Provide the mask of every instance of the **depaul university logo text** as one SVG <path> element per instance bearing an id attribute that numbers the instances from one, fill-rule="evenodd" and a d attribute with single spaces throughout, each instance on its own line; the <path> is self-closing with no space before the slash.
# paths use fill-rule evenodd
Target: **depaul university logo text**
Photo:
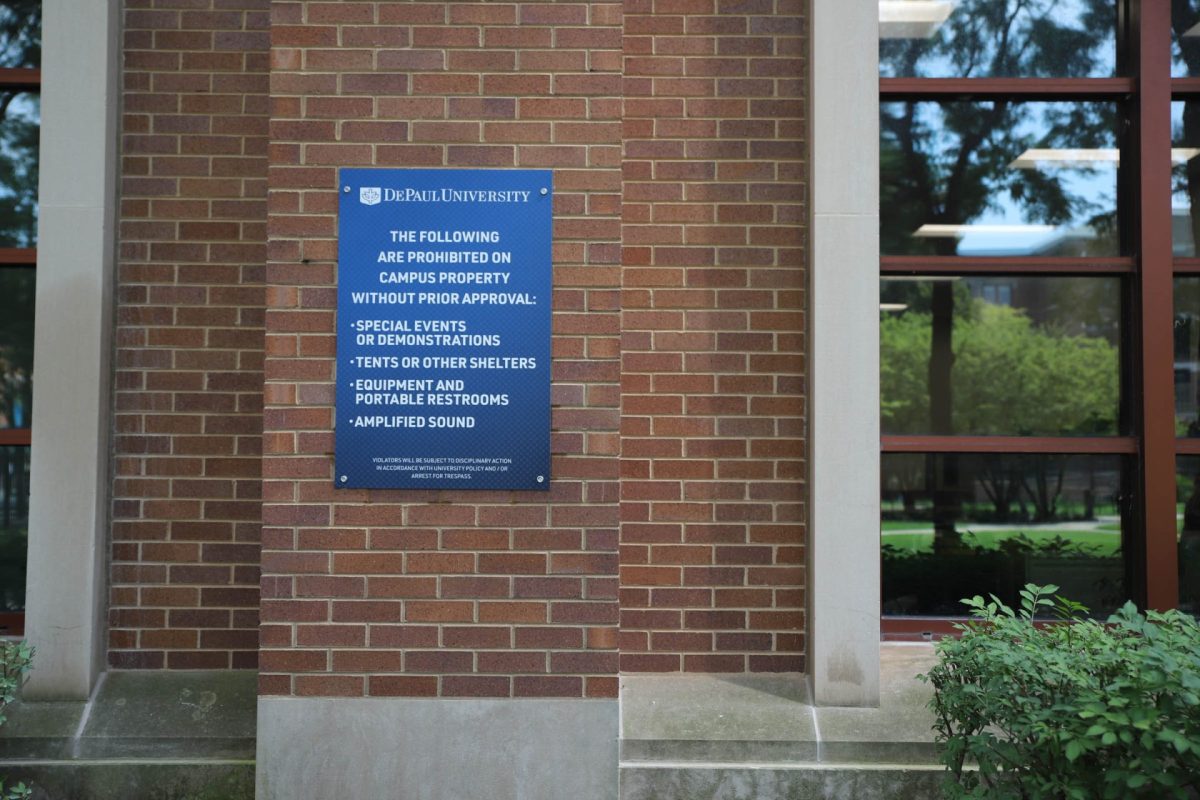
<path id="1" fill-rule="evenodd" d="M 380 203 L 451 203 L 470 204 L 529 203 L 531 192 L 526 190 L 457 189 L 448 187 L 428 189 L 419 189 L 408 187 L 364 188 L 360 188 L 360 200 L 363 204 L 372 205 Z M 544 193 L 549 191 L 543 188 Z"/>

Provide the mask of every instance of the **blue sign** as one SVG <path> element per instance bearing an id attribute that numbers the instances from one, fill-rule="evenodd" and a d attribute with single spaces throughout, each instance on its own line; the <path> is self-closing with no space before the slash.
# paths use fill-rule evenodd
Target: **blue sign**
<path id="1" fill-rule="evenodd" d="M 552 172 L 543 170 L 344 169 L 340 171 L 336 420 L 336 485 L 343 488 L 547 490 L 550 482 L 550 424 Z"/>

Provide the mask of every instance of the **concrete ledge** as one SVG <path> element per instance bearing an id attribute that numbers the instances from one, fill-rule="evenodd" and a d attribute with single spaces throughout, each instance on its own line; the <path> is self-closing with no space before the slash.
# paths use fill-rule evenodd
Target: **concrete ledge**
<path id="1" fill-rule="evenodd" d="M 621 762 L 686 761 L 759 762 L 816 761 L 819 754 L 814 718 L 811 712 L 807 682 L 804 675 L 715 675 L 709 674 L 624 676 L 621 685 L 622 719 Z"/>
<path id="2" fill-rule="evenodd" d="M 820 760 L 827 763 L 839 763 L 880 761 L 903 764 L 924 764 L 937 763 L 932 734 L 933 717 L 927 706 L 933 691 L 927 684 L 917 681 L 915 676 L 929 670 L 936 662 L 932 646 L 923 644 L 881 644 L 881 699 L 879 708 L 816 707 L 815 712 L 820 742 Z"/>
<path id="3" fill-rule="evenodd" d="M 622 767 L 649 766 L 655 763 L 688 762 L 717 762 L 725 764 L 788 765 L 803 763 L 823 765 L 888 763 L 900 765 L 929 765 L 937 762 L 931 734 L 932 717 L 926 707 L 931 690 L 914 677 L 934 664 L 932 648 L 925 645 L 882 645 L 881 650 L 881 705 L 877 708 L 822 707 L 811 704 L 805 675 L 664 675 L 624 676 L 622 680 Z"/>
<path id="4" fill-rule="evenodd" d="M 33 800 L 250 800 L 254 795 L 254 766 L 252 761 L 232 762 L 140 762 L 120 761 L 86 762 L 66 762 L 28 763 L 12 766 L 0 762 L 0 771 L 9 779 L 34 785 Z"/>
<path id="5" fill-rule="evenodd" d="M 613 700 L 502 699 L 314 698 L 264 697 L 259 699 L 257 797 L 261 800 L 327 800 L 331 798 L 416 798 L 432 800 L 617 800 L 617 766 L 618 704 Z"/>
<path id="6" fill-rule="evenodd" d="M 797 765 L 789 769 L 779 766 L 753 769 L 729 765 L 725 766 L 679 768 L 667 767 L 623 768 L 621 772 L 621 800 L 799 800 L 865 800 L 870 797 L 885 800 L 930 800 L 941 797 L 940 788 L 944 775 L 940 769 L 892 766 L 868 768 Z"/>
<path id="7" fill-rule="evenodd" d="M 18 702 L 7 710 L 8 721 L 0 730 L 0 760 L 37 760 L 169 758 L 253 760 L 255 748 L 256 673 L 250 671 L 144 672 L 105 672 L 89 702 Z"/>

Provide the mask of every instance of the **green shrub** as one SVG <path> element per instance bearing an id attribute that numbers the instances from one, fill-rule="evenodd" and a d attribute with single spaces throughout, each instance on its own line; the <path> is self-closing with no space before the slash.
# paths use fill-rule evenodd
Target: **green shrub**
<path id="1" fill-rule="evenodd" d="M 10 787 L 6 788 L 2 779 L 0 779 L 0 800 L 26 800 L 32 796 L 32 789 L 22 782 Z"/>
<path id="2" fill-rule="evenodd" d="M 945 638 L 936 646 L 940 662 L 923 678 L 933 685 L 934 729 L 942 760 L 949 770 L 944 789 L 948 798 L 1091 800 L 1098 798 L 1187 798 L 1200 789 L 1200 628 L 1195 620 L 1177 612 L 1140 614 L 1130 602 L 1104 623 L 1082 618 L 1083 606 L 1055 595 L 1058 587 L 1029 585 L 1021 593 L 1021 609 L 1015 612 L 1001 602 L 978 597 L 964 601 L 978 619 L 958 626 L 962 638 Z M 1061 624 L 1035 625 L 1033 618 L 1047 609 L 1063 620 Z"/>
<path id="3" fill-rule="evenodd" d="M 31 666 L 33 651 L 25 642 L 11 642 L 0 640 L 0 726 L 6 721 L 5 709 L 15 698 L 16 694 Z M 31 789 L 22 782 L 14 786 L 6 787 L 4 781 L 0 778 L 0 800 L 23 800 L 31 796 Z"/>

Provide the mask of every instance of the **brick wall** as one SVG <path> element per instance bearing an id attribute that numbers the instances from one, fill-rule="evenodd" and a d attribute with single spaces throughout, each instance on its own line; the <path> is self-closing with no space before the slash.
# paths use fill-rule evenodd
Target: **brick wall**
<path id="1" fill-rule="evenodd" d="M 621 665 L 622 671 L 803 671 L 804 455 L 804 72 L 804 3 L 800 0 L 626 0 L 624 6 L 625 130 L 622 324 Z"/>
<path id="2" fill-rule="evenodd" d="M 617 635 L 621 73 L 620 6 L 614 3 L 322 2 L 272 2 L 272 103 L 266 359 L 261 691 L 267 695 L 616 696 Z M 338 166 L 423 167 L 534 167 L 555 169 L 552 488 L 545 493 L 335 491 L 332 430 L 337 183 Z"/>
<path id="3" fill-rule="evenodd" d="M 253 668 L 257 655 L 261 413 L 266 197 L 268 3 L 264 0 L 126 0 L 125 27 L 120 244 L 118 287 L 109 663 L 116 668 Z"/>
<path id="4" fill-rule="evenodd" d="M 265 694 L 612 697 L 623 671 L 788 671 L 804 669 L 804 32 L 802 0 L 630 0 L 615 2 L 323 2 L 291 0 L 128 0 L 114 500 L 111 664 L 120 667 L 236 667 L 254 664 L 261 521 L 261 691 Z M 335 491 L 333 433 L 338 167 L 543 167 L 555 170 L 552 487 L 546 493 Z"/>

